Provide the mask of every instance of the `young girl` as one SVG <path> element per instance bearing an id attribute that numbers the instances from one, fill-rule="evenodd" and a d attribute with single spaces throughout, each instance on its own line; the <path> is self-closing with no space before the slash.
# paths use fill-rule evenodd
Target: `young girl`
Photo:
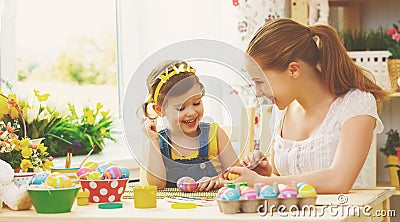
<path id="1" fill-rule="evenodd" d="M 241 164 L 243 166 L 259 165 L 254 168 L 255 172 L 248 169 L 249 167 L 233 167 L 230 171 L 241 175 L 236 181 L 246 181 L 251 184 L 260 182 L 270 184 L 274 182 L 285 184 L 290 184 L 294 181 L 304 181 L 316 187 L 318 193 L 346 193 L 354 186 L 367 186 L 366 178 L 371 176 L 362 169 L 371 145 L 374 132 L 378 133 L 383 131 L 383 125 L 377 113 L 377 109 L 382 103 L 387 95 L 384 91 L 366 76 L 367 72 L 356 65 L 348 55 L 339 38 L 337 33 L 332 27 L 324 25 L 305 26 L 289 19 L 278 19 L 267 23 L 258 30 L 248 45 L 247 54 L 256 61 L 264 73 L 249 73 L 256 85 L 257 96 L 266 96 L 273 99 L 275 106 L 275 120 L 273 142 L 271 150 L 271 162 L 266 161 L 261 152 L 250 153 Z M 269 84 L 273 90 L 273 96 L 268 92 Z M 227 179 L 225 174 L 222 178 Z"/>
<path id="2" fill-rule="evenodd" d="M 202 102 L 202 98 L 204 95 L 204 87 L 195 74 L 195 69 L 185 62 L 181 61 L 168 61 L 161 64 L 150 73 L 147 80 L 147 84 L 149 91 L 149 100 L 143 105 L 144 115 L 144 130 L 147 136 L 150 141 L 146 177 L 149 184 L 155 185 L 160 189 L 167 187 L 176 187 L 177 180 L 185 176 L 191 177 L 197 181 L 197 190 L 202 191 L 222 187 L 217 175 L 224 169 L 233 165 L 239 165 L 237 157 L 225 132 L 215 123 L 208 123 L 200 122 L 203 116 L 204 110 Z M 169 126 L 157 132 L 155 120 L 158 117 L 164 117 L 167 119 Z"/>

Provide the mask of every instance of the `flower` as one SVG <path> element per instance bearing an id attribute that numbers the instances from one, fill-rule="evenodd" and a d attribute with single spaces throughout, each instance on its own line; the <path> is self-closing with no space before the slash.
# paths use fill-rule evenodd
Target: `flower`
<path id="1" fill-rule="evenodd" d="M 391 54 L 391 56 L 389 56 L 389 59 L 400 59 L 400 28 L 397 24 L 393 24 L 393 27 L 388 29 L 387 32 L 387 34 L 391 36 L 391 39 L 385 39 L 385 41 L 388 46 L 388 50 Z M 399 22 L 400 24 L 400 21 Z"/>
<path id="2" fill-rule="evenodd" d="M 52 157 L 46 151 L 47 149 L 42 142 L 40 144 L 41 138 L 38 145 L 34 144 L 36 140 L 32 140 L 28 138 L 18 139 L 18 134 L 17 136 L 16 131 L 20 128 L 17 120 L 6 123 L 3 121 L 0 122 L 0 159 L 1 159 L 9 163 L 11 167 L 15 169 L 20 168 L 23 172 L 27 172 L 30 169 L 35 169 L 39 170 L 48 171 L 54 166 L 52 161 Z"/>

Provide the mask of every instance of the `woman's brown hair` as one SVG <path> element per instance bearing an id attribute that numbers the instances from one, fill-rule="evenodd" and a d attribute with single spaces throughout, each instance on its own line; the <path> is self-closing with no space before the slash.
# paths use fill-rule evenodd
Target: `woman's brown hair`
<path id="1" fill-rule="evenodd" d="M 199 79 L 194 72 L 179 72 L 179 74 L 174 75 L 169 78 L 161 87 L 157 96 L 157 101 L 154 101 L 155 93 L 157 87 L 161 80 L 160 75 L 173 71 L 173 67 L 179 67 L 182 65 L 185 67 L 189 67 L 189 64 L 183 61 L 177 60 L 169 60 L 161 63 L 155 68 L 151 71 L 147 78 L 146 83 L 149 93 L 149 99 L 142 105 L 142 109 L 145 116 L 149 118 L 154 119 L 154 117 L 148 114 L 147 105 L 154 102 L 161 107 L 166 105 L 164 102 L 166 95 L 174 97 L 174 96 L 178 96 L 183 94 L 193 87 L 194 84 L 199 84 L 204 95 L 204 86 L 200 83 Z M 184 80 L 186 81 L 181 84 L 176 84 Z"/>
<path id="2" fill-rule="evenodd" d="M 290 63 L 296 60 L 301 60 L 315 67 L 320 76 L 326 83 L 331 93 L 337 96 L 341 96 L 345 94 L 352 88 L 356 88 L 373 94 L 377 102 L 378 107 L 381 107 L 388 95 L 382 88 L 375 84 L 373 75 L 368 71 L 356 65 L 350 57 L 342 43 L 336 30 L 330 26 L 326 25 L 305 26 L 290 19 L 279 18 L 268 22 L 258 29 L 254 36 L 251 40 L 246 51 L 248 55 L 257 61 L 261 68 L 268 68 L 282 71 L 286 69 Z M 366 75 L 370 75 L 369 79 Z"/>

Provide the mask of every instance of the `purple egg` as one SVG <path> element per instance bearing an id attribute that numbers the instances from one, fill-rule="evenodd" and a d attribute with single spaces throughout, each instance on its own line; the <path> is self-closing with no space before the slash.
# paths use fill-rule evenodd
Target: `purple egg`
<path id="1" fill-rule="evenodd" d="M 104 171 L 103 175 L 104 179 L 117 179 L 122 178 L 122 170 L 117 166 L 111 166 L 107 168 Z"/>
<path id="2" fill-rule="evenodd" d="M 252 200 L 257 199 L 257 192 L 254 188 L 250 187 L 246 187 L 242 189 L 241 188 L 241 192 L 240 199 L 243 200 Z"/>

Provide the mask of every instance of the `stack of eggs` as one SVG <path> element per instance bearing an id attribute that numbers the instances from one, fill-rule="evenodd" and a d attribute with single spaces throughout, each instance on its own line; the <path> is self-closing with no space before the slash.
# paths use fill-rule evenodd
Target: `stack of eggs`
<path id="1" fill-rule="evenodd" d="M 51 173 L 46 172 L 42 172 L 35 175 L 32 179 L 29 184 L 28 192 L 33 204 L 35 210 L 39 213 L 55 213 L 70 212 L 80 187 L 79 185 L 73 183 L 71 178 L 63 174 L 57 172 Z"/>
<path id="2" fill-rule="evenodd" d="M 120 201 L 121 197 L 125 190 L 126 184 L 129 178 L 129 172 L 128 168 L 116 166 L 116 163 L 108 162 L 101 164 L 94 162 L 87 162 L 84 166 L 77 171 L 77 175 L 80 179 L 81 184 L 84 191 L 90 191 L 89 202 L 96 203 L 112 202 L 116 202 Z"/>
<path id="3" fill-rule="evenodd" d="M 129 178 L 129 171 L 127 168 L 123 167 L 116 166 L 116 164 L 111 162 L 107 162 L 100 165 L 96 162 L 88 162 L 84 164 L 84 166 L 77 171 L 77 176 L 82 180 L 103 180 L 120 179 Z"/>
<path id="4" fill-rule="evenodd" d="M 260 183 L 256 184 L 252 187 L 247 186 L 247 184 L 243 183 L 227 183 L 224 187 L 220 188 L 216 197 L 220 200 L 246 200 L 278 198 L 288 198 L 309 197 L 313 197 L 317 196 L 315 188 L 311 185 L 303 182 L 291 185 L 275 184 L 273 186 Z"/>

